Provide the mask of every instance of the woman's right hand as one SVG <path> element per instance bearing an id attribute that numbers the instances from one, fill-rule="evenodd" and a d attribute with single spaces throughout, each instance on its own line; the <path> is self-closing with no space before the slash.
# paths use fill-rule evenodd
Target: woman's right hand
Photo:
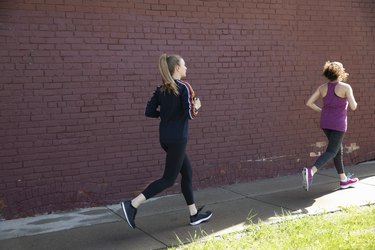
<path id="1" fill-rule="evenodd" d="M 350 85 L 348 83 L 346 91 L 346 96 L 348 100 L 349 104 L 349 106 L 353 111 L 357 109 L 357 103 L 354 96 L 353 91 Z"/>

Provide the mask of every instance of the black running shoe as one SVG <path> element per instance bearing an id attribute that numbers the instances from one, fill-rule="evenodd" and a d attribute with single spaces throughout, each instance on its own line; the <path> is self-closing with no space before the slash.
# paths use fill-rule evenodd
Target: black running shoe
<path id="1" fill-rule="evenodd" d="M 126 220 L 130 227 L 133 227 L 131 228 L 135 229 L 135 222 L 134 222 L 136 214 L 137 214 L 137 209 L 135 208 L 131 205 L 131 201 L 125 201 L 120 203 L 122 208 L 125 215 Z"/>
<path id="2" fill-rule="evenodd" d="M 196 215 L 190 216 L 190 225 L 197 225 L 203 222 L 207 221 L 212 217 L 213 213 L 210 211 L 202 212 L 200 211 L 204 208 L 202 207 L 200 208 L 199 208 Z"/>

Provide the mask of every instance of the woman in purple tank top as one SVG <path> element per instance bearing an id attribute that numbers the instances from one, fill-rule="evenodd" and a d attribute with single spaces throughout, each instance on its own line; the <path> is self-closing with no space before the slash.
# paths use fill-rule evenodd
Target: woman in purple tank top
<path id="1" fill-rule="evenodd" d="M 347 188 L 352 186 L 358 182 L 358 178 L 352 178 L 345 175 L 343 163 L 343 148 L 342 143 L 345 133 L 347 130 L 347 109 L 349 104 L 350 109 L 354 111 L 357 107 L 357 103 L 354 97 L 351 86 L 345 82 L 349 74 L 346 73 L 342 63 L 338 62 L 333 62 L 327 61 L 324 66 L 323 71 L 323 75 L 330 81 L 322 85 L 311 95 L 306 104 L 307 106 L 316 111 L 321 113 L 320 126 L 328 139 L 328 145 L 326 150 L 316 161 L 312 167 L 305 167 L 302 172 L 304 189 L 308 191 L 311 185 L 315 173 L 329 161 L 333 159 L 336 170 L 339 175 L 341 188 Z M 323 101 L 323 107 L 321 108 L 314 103 L 321 97 Z"/>

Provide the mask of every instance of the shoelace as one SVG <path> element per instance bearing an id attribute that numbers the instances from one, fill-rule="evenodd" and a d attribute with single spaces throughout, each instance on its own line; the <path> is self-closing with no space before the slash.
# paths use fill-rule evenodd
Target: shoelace
<path id="1" fill-rule="evenodd" d="M 355 178 L 354 175 L 355 174 L 353 174 L 349 172 L 348 171 L 347 176 L 348 181 L 349 179 L 354 179 Z M 352 177 L 353 177 L 354 178 L 352 178 Z"/>
<path id="2" fill-rule="evenodd" d="M 203 209 L 205 206 L 204 205 L 202 206 L 201 207 L 197 209 L 197 213 L 194 215 L 192 216 L 197 216 Z"/>
<path id="3" fill-rule="evenodd" d="M 202 206 L 199 208 L 198 207 L 197 214 L 198 214 L 202 211 L 205 206 L 204 205 Z"/>

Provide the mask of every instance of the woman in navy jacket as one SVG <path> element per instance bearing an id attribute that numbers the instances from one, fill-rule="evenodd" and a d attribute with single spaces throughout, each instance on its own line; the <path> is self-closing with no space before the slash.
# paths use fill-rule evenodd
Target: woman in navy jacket
<path id="1" fill-rule="evenodd" d="M 189 83 L 180 79 L 186 77 L 186 70 L 185 61 L 178 55 L 170 55 L 162 54 L 159 60 L 159 68 L 163 81 L 162 85 L 158 86 L 146 106 L 145 115 L 152 118 L 160 118 L 159 133 L 160 144 L 166 153 L 166 159 L 164 172 L 162 177 L 148 185 L 144 191 L 132 200 L 120 202 L 128 224 L 135 229 L 135 222 L 134 222 L 138 207 L 146 200 L 158 194 L 167 188 L 173 186 L 179 173 L 181 174 L 181 190 L 189 209 L 190 215 L 190 225 L 197 225 L 210 219 L 212 215 L 211 211 L 201 212 L 202 208 L 197 209 L 194 202 L 192 183 L 192 170 L 190 162 L 186 153 L 186 147 L 188 139 L 188 121 L 195 118 L 201 105 L 200 100 L 196 98 L 193 90 Z"/>

